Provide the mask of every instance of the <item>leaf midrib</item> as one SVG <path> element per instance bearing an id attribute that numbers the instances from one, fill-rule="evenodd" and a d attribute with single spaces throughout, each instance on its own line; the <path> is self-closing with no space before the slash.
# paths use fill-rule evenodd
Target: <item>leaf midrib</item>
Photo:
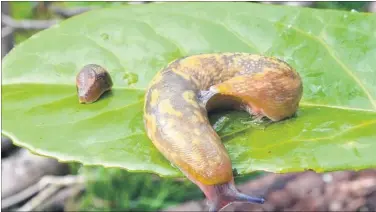
<path id="1" fill-rule="evenodd" d="M 336 109 L 341 110 L 356 111 L 360 111 L 376 113 L 376 109 L 374 110 L 361 108 L 347 107 L 335 105 L 325 104 L 318 104 L 305 101 L 301 101 L 299 106 L 312 107 L 322 107 Z M 33 85 L 53 86 L 58 86 L 60 87 L 65 86 L 70 88 L 74 87 L 75 89 L 75 85 L 70 84 L 66 84 L 46 83 L 24 83 L 10 84 L 12 83 L 5 84 L 3 82 L 3 86 L 11 86 L 18 85 L 16 86 Z M 116 89 L 125 91 L 129 91 L 146 92 L 146 88 L 137 88 L 123 87 L 119 86 L 119 87 L 114 86 L 113 89 Z M 132 103 L 129 103 L 132 104 L 140 101 L 136 101 Z M 2 96 L 5 97 L 7 96 Z M 51 102 L 52 103 L 55 101 Z"/>

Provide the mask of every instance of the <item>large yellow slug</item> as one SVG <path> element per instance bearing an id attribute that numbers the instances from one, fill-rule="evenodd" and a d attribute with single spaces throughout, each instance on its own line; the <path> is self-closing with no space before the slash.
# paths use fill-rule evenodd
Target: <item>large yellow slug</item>
<path id="1" fill-rule="evenodd" d="M 275 58 L 245 53 L 215 53 L 194 55 L 179 59 L 170 63 L 153 78 L 146 92 L 144 108 L 144 122 L 147 134 L 155 146 L 167 159 L 181 170 L 183 174 L 200 188 L 208 199 L 210 206 L 210 211 L 217 211 L 229 204 L 237 201 L 255 203 L 263 203 L 264 199 L 243 194 L 235 188 L 231 160 L 220 138 L 211 125 L 208 118 L 208 111 L 221 107 L 232 108 L 244 110 L 258 118 L 266 117 L 273 121 L 278 121 L 293 116 L 298 108 L 303 89 L 301 78 L 295 70 L 285 62 Z M 85 103 L 96 101 L 105 91 L 110 89 L 112 85 L 111 79 L 106 71 L 100 67 L 90 65 L 82 70 L 77 77 L 77 85 L 80 102 Z"/>
<path id="2" fill-rule="evenodd" d="M 231 160 L 220 138 L 211 125 L 208 119 L 208 111 L 220 107 L 229 107 L 244 110 L 258 118 L 266 117 L 273 121 L 278 121 L 293 116 L 297 110 L 302 94 L 303 88 L 300 76 L 292 67 L 279 59 L 245 53 L 217 53 L 213 54 L 202 54 L 185 57 L 172 62 L 155 76 L 148 88 L 145 96 L 144 113 L 144 121 L 147 134 L 155 146 L 167 159 L 181 170 L 184 175 L 199 187 L 203 191 L 209 202 L 211 211 L 217 211 L 229 204 L 236 201 L 256 203 L 263 203 L 264 199 L 245 195 L 235 188 Z"/>

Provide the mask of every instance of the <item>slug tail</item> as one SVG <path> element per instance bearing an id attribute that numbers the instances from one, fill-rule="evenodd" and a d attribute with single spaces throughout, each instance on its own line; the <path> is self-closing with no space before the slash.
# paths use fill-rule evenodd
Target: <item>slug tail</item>
<path id="1" fill-rule="evenodd" d="M 263 204 L 265 200 L 263 199 L 265 198 L 254 197 L 244 194 L 238 191 L 235 186 L 233 182 L 228 182 L 228 183 L 213 185 L 206 185 L 200 184 L 199 186 L 204 193 L 208 200 L 209 204 L 209 211 L 212 212 L 217 212 L 221 210 L 221 209 L 234 202 L 246 202 L 250 203 Z"/>

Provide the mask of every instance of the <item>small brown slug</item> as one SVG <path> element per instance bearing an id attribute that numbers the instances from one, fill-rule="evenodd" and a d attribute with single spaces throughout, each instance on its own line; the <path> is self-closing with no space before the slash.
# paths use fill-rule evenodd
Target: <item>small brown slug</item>
<path id="1" fill-rule="evenodd" d="M 220 138 L 211 125 L 208 118 L 208 111 L 221 107 L 241 109 L 259 118 L 266 117 L 275 122 L 293 116 L 297 110 L 302 96 L 303 86 L 300 76 L 289 64 L 276 58 L 244 53 L 214 53 L 188 56 L 174 61 L 158 72 L 151 82 L 145 95 L 144 114 L 144 122 L 147 134 L 158 150 L 172 163 L 181 170 L 183 174 L 200 188 L 208 199 L 210 206 L 210 211 L 217 211 L 233 202 L 263 203 L 265 199 L 249 196 L 241 193 L 235 188 L 231 160 Z"/>
<path id="2" fill-rule="evenodd" d="M 88 64 L 82 68 L 76 77 L 76 85 L 79 99 L 79 103 L 92 103 L 96 101 L 107 91 L 111 90 L 113 83 L 109 73 L 102 67 L 98 65 L 94 64 Z"/>

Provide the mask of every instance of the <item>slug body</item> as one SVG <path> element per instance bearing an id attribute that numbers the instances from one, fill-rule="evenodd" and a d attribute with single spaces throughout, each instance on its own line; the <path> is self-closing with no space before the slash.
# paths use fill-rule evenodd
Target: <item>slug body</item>
<path id="1" fill-rule="evenodd" d="M 298 73 L 286 63 L 278 59 L 245 53 L 218 53 L 216 54 L 203 54 L 190 56 L 174 61 L 156 75 L 149 86 L 145 97 L 144 114 L 144 121 L 147 134 L 159 151 L 171 162 L 175 165 L 193 182 L 200 187 L 209 201 L 211 211 L 217 211 L 229 204 L 236 201 L 263 203 L 263 198 L 251 197 L 241 193 L 235 188 L 231 162 L 230 158 L 220 138 L 210 124 L 208 117 L 208 111 L 223 106 L 245 110 L 259 118 L 266 117 L 275 122 L 292 116 L 297 110 L 303 89 L 301 79 Z"/>
<path id="2" fill-rule="evenodd" d="M 102 67 L 94 64 L 90 64 L 83 67 L 77 75 L 76 78 L 76 85 L 79 99 L 79 103 L 92 103 L 98 100 L 102 95 L 105 91 L 111 90 L 113 83 L 111 78 L 108 72 Z"/>

